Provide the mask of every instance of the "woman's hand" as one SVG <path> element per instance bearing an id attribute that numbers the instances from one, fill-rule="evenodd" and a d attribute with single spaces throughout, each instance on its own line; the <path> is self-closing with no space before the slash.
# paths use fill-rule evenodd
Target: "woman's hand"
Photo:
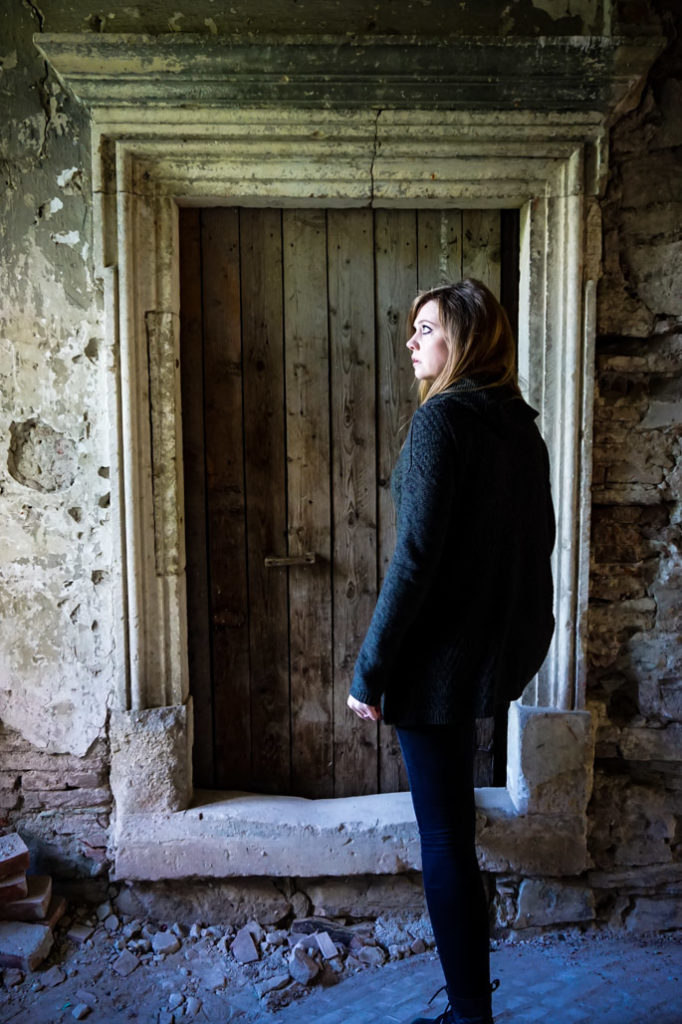
<path id="1" fill-rule="evenodd" d="M 382 718 L 380 707 L 376 706 L 372 706 L 361 702 L 349 695 L 347 702 L 348 707 L 361 719 L 367 719 L 377 721 Z"/>

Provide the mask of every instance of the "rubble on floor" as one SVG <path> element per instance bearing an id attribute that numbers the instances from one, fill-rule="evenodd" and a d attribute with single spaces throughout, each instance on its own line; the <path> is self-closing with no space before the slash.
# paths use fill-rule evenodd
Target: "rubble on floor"
<path id="1" fill-rule="evenodd" d="M 259 1020 L 263 1011 L 274 1012 L 315 988 L 332 986 L 350 974 L 426 951 L 434 945 L 428 917 L 379 918 L 375 921 L 311 916 L 281 920 L 276 928 L 251 919 L 240 927 L 175 923 L 164 925 L 132 917 L 117 908 L 117 887 L 111 885 L 108 899 L 97 906 L 75 906 L 55 925 L 55 943 L 41 970 L 12 965 L 4 970 L 1 997 L 12 1006 L 29 1013 L 32 1024 L 54 1021 L 54 998 L 45 999 L 45 1017 L 41 1016 L 41 998 L 58 988 L 68 1018 L 85 1019 L 96 1008 L 99 1020 L 127 1005 L 135 1008 L 138 1018 L 165 1024 L 176 1024 L 194 1019 Z M 254 1004 L 261 1008 L 254 1017 Z"/>

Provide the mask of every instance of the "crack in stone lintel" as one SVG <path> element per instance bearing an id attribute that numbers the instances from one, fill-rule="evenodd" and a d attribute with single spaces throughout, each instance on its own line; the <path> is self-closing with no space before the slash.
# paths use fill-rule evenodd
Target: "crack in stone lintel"
<path id="1" fill-rule="evenodd" d="M 378 122 L 383 111 L 380 107 L 376 112 L 374 123 L 374 134 L 372 148 L 372 152 L 369 172 L 370 180 L 370 188 L 369 205 L 373 206 L 375 195 L 375 187 L 374 168 L 379 144 L 378 137 Z"/>

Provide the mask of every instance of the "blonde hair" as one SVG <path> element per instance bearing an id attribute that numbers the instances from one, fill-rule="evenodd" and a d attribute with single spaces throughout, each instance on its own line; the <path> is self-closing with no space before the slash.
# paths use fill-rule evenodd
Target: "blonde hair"
<path id="1" fill-rule="evenodd" d="M 434 380 L 421 380 L 419 387 L 419 400 L 420 404 L 449 387 L 462 378 L 476 376 L 483 377 L 482 386 L 510 386 L 520 394 L 517 377 L 515 340 L 505 311 L 489 288 L 481 280 L 466 278 L 457 283 L 441 285 L 419 293 L 412 303 L 408 320 L 411 334 L 414 329 L 414 322 L 421 308 L 432 299 L 437 302 L 439 320 L 446 339 L 448 354 L 445 366 Z"/>

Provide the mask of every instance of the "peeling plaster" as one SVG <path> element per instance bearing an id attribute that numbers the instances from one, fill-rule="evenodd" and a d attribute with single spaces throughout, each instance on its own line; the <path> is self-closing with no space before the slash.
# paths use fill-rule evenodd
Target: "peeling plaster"
<path id="1" fill-rule="evenodd" d="M 88 140 L 85 116 L 48 74 L 32 46 L 31 33 L 43 25 L 36 5 L 18 5 L 14 19 L 18 61 L 2 59 L 2 87 L 8 102 L 10 134 L 2 140 L 7 153 L 7 187 L 0 199 L 0 487 L 3 498 L 3 529 L 0 533 L 0 720 L 40 749 L 84 755 L 105 729 L 106 718 L 119 675 L 113 596 L 117 578 L 113 571 L 109 511 L 98 502 L 108 485 L 98 476 L 98 468 L 108 464 L 107 379 L 113 356 L 103 345 L 101 289 L 92 277 L 90 223 L 86 166 Z M 44 446 L 61 446 L 56 475 L 41 462 Z M 34 424 L 43 441 L 32 453 L 16 440 L 37 439 Z M 43 472 L 33 473 L 33 460 Z"/>
<path id="2" fill-rule="evenodd" d="M 12 52 L 0 58 L 0 73 L 12 70 L 17 66 L 18 62 L 17 51 L 13 50 Z"/>
<path id="3" fill-rule="evenodd" d="M 76 443 L 37 418 L 33 418 L 20 423 L 12 422 L 10 426 L 11 441 L 8 462 L 8 470 L 13 478 L 23 485 L 41 492 L 53 492 L 71 487 L 76 477 L 77 460 Z"/>
<path id="4" fill-rule="evenodd" d="M 57 183 L 66 193 L 78 194 L 82 194 L 82 180 L 83 176 L 82 169 L 75 167 L 65 169 L 56 176 Z"/>
<path id="5" fill-rule="evenodd" d="M 80 235 L 78 231 L 71 231 L 69 232 L 55 233 L 51 234 L 51 237 L 56 244 L 62 244 L 72 246 L 77 245 L 80 241 Z"/>

